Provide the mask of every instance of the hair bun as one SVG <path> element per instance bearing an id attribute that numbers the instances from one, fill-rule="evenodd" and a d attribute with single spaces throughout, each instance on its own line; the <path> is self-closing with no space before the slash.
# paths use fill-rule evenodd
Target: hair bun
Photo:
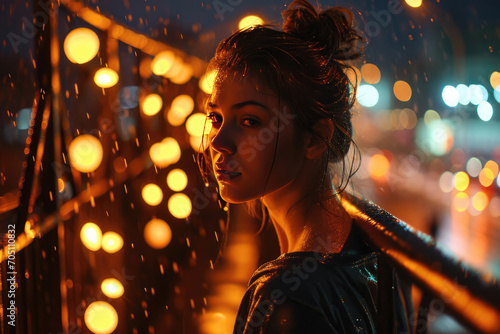
<path id="1" fill-rule="evenodd" d="M 327 56 L 339 60 L 348 60 L 355 59 L 361 56 L 364 48 L 364 39 L 353 25 L 354 14 L 349 9 L 338 7 L 333 7 L 320 12 L 306 0 L 295 0 L 290 4 L 289 8 L 282 13 L 284 19 L 283 28 L 284 32 L 294 35 L 303 40 L 325 51 Z"/>

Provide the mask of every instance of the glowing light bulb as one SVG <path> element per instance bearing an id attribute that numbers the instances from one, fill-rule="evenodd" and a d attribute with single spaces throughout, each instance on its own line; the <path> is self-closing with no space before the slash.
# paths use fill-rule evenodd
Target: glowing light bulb
<path id="1" fill-rule="evenodd" d="M 188 183 L 188 178 L 185 172 L 181 169 L 176 169 L 171 170 L 167 176 L 167 184 L 171 190 L 178 192 L 184 190 L 186 187 Z"/>
<path id="2" fill-rule="evenodd" d="M 100 42 L 99 44 L 99 39 L 95 32 L 87 28 L 78 28 L 73 30 L 66 36 L 63 47 L 66 55 L 69 60 L 74 63 L 81 64 L 85 63 L 93 59 L 96 55 L 99 50 Z"/>
<path id="3" fill-rule="evenodd" d="M 102 291 L 107 297 L 115 299 L 120 297 L 123 295 L 124 291 L 124 287 L 120 281 L 114 278 L 109 278 L 104 280 L 103 280 L 101 284 L 101 289 Z"/>
<path id="4" fill-rule="evenodd" d="M 93 223 L 89 222 L 84 224 L 80 232 L 80 236 L 81 240 L 85 247 L 92 251 L 96 251 L 101 248 L 102 236 L 102 232 L 99 226 Z"/>
<path id="5" fill-rule="evenodd" d="M 251 16 L 247 16 L 240 20 L 240 21 L 238 26 L 240 30 L 249 28 L 250 27 L 257 25 L 261 25 L 265 22 L 259 17 L 254 15 L 249 15 Z"/>
<path id="6" fill-rule="evenodd" d="M 422 0 L 406 0 L 406 2 L 410 7 L 417 8 L 421 6 L 422 4 Z"/>
<path id="7" fill-rule="evenodd" d="M 191 201 L 188 196 L 182 193 L 176 193 L 169 198 L 167 205 L 170 213 L 176 218 L 181 219 L 188 217 L 191 212 L 192 208 Z"/>
<path id="8" fill-rule="evenodd" d="M 156 94 L 149 94 L 143 100 L 141 105 L 143 113 L 148 116 L 152 116 L 157 114 L 161 109 L 163 105 L 163 101 L 160 95 Z"/>
<path id="9" fill-rule="evenodd" d="M 163 193 L 161 189 L 158 185 L 150 183 L 143 187 L 142 192 L 142 196 L 145 202 L 150 205 L 152 206 L 156 206 L 160 204 L 163 199 Z"/>
<path id="10" fill-rule="evenodd" d="M 105 88 L 109 88 L 113 86 L 117 83 L 119 78 L 117 73 L 113 70 L 105 67 L 100 69 L 96 71 L 94 78 L 94 81 L 98 87 Z"/>
<path id="11" fill-rule="evenodd" d="M 162 249 L 168 246 L 172 238 L 172 232 L 170 227 L 165 221 L 160 219 L 154 218 L 147 223 L 144 228 L 144 238 L 146 242 L 151 248 L 158 249 Z"/>
<path id="12" fill-rule="evenodd" d="M 95 137 L 89 134 L 82 134 L 73 139 L 69 146 L 69 155 L 71 166 L 80 172 L 85 173 L 89 173 L 95 171 L 99 166 L 103 157 L 103 150 L 100 141 Z"/>
<path id="13" fill-rule="evenodd" d="M 102 301 L 97 301 L 90 304 L 85 311 L 84 316 L 84 320 L 86 325 L 89 330 L 96 334 L 108 334 L 113 332 L 116 328 L 118 324 L 118 315 L 116 311 L 109 303 Z"/>
<path id="14" fill-rule="evenodd" d="M 119 251 L 122 248 L 123 244 L 123 239 L 119 234 L 115 232 L 110 231 L 105 233 L 104 234 L 102 238 L 102 249 L 108 253 L 115 253 Z"/>

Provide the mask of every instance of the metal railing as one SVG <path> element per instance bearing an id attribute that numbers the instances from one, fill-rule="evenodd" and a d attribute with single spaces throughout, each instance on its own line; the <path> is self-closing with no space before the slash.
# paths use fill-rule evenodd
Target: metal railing
<path id="1" fill-rule="evenodd" d="M 495 277 L 487 279 L 480 273 L 468 267 L 442 251 L 431 237 L 416 231 L 399 219 L 369 201 L 362 200 L 344 192 L 341 197 L 342 204 L 349 214 L 355 218 L 356 225 L 361 231 L 366 242 L 381 255 L 382 266 L 379 262 L 379 299 L 379 325 L 380 333 L 393 333 L 392 305 L 386 305 L 392 301 L 380 297 L 392 295 L 392 291 L 386 291 L 393 288 L 391 280 L 392 274 L 385 271 L 393 269 L 404 278 L 422 289 L 427 301 L 429 297 L 441 300 L 444 306 L 444 311 L 455 317 L 456 320 L 476 333 L 500 333 L 500 287 Z M 421 312 L 410 314 L 410 325 L 423 324 L 421 333 L 427 330 L 426 322 L 427 318 L 425 314 L 418 320 L 418 313 L 422 316 Z"/>

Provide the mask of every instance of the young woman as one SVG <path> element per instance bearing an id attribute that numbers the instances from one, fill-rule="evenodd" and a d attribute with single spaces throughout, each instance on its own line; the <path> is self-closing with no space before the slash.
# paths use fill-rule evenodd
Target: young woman
<path id="1" fill-rule="evenodd" d="M 355 98 L 355 87 L 348 79 L 347 72 L 353 70 L 346 62 L 360 58 L 364 41 L 359 31 L 354 28 L 352 11 L 341 8 L 332 8 L 319 12 L 305 0 L 296 0 L 283 12 L 284 22 L 282 30 L 259 26 L 237 32 L 221 42 L 209 66 L 217 72 L 216 80 L 207 104 L 207 114 L 211 127 L 207 152 L 199 164 L 216 177 L 220 196 L 228 203 L 245 203 L 252 213 L 262 212 L 262 220 L 271 222 L 276 231 L 281 251 L 280 257 L 261 266 L 254 274 L 240 307 L 234 331 L 238 333 L 370 333 L 375 331 L 376 270 L 377 256 L 366 246 L 353 228 L 352 219 L 339 202 L 338 196 L 356 169 L 353 159 L 346 158 L 352 143 L 351 109 Z"/>

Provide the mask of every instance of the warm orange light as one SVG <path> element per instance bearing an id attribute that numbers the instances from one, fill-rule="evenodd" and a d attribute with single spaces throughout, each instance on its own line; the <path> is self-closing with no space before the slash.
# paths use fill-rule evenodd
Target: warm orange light
<path id="1" fill-rule="evenodd" d="M 99 39 L 95 32 L 87 28 L 78 28 L 71 31 L 66 37 L 64 41 L 64 51 L 67 57 L 70 61 L 74 63 L 81 64 L 85 63 L 93 59 L 96 55 L 99 50 L 100 42 L 99 44 Z"/>
<path id="2" fill-rule="evenodd" d="M 147 223 L 144 228 L 144 238 L 147 244 L 151 247 L 155 249 L 162 249 L 167 247 L 171 240 L 172 236 L 172 232 L 170 227 L 165 221 L 160 219 L 154 218 Z"/>
<path id="3" fill-rule="evenodd" d="M 168 72 L 164 75 L 167 76 L 171 82 L 175 84 L 180 85 L 187 83 L 192 77 L 193 71 L 192 67 L 188 64 L 182 63 L 182 61 L 179 65 L 179 69 L 176 74 L 172 76 L 168 76 Z"/>
<path id="4" fill-rule="evenodd" d="M 80 172 L 85 173 L 89 173 L 95 171 L 99 166 L 103 157 L 103 150 L 100 141 L 95 137 L 89 134 L 83 134 L 73 139 L 69 146 L 69 155 L 71 166 Z"/>
<path id="5" fill-rule="evenodd" d="M 181 219 L 188 217 L 191 212 L 192 208 L 191 201 L 188 196 L 182 193 L 176 193 L 169 198 L 168 203 L 168 208 L 170 213 L 176 218 Z"/>
<path id="6" fill-rule="evenodd" d="M 415 112 L 411 109 L 407 108 L 405 108 L 400 112 L 399 117 L 399 121 L 403 128 L 409 129 L 413 129 L 416 126 L 417 122 L 417 116 Z"/>
<path id="7" fill-rule="evenodd" d="M 105 88 L 109 88 L 113 86 L 117 83 L 119 78 L 117 72 L 109 68 L 104 67 L 96 71 L 94 78 L 94 81 L 98 87 Z"/>
<path id="8" fill-rule="evenodd" d="M 495 71 L 491 74 L 490 79 L 490 83 L 493 89 L 496 89 L 500 84 L 500 73 L 496 71 Z"/>
<path id="9" fill-rule="evenodd" d="M 101 289 L 104 294 L 105 295 L 110 298 L 116 299 L 122 296 L 124 292 L 124 287 L 120 281 L 114 278 L 109 278 L 104 280 L 103 280 L 101 284 Z"/>
<path id="10" fill-rule="evenodd" d="M 406 2 L 410 7 L 417 8 L 421 6 L 422 2 L 422 0 L 406 0 Z"/>
<path id="11" fill-rule="evenodd" d="M 84 315 L 85 324 L 90 331 L 96 334 L 108 334 L 113 332 L 116 328 L 118 324 L 118 315 L 115 309 L 111 305 L 106 302 L 102 301 L 97 301 L 90 304 L 87 308 Z"/>
<path id="12" fill-rule="evenodd" d="M 476 193 L 472 198 L 472 204 L 475 210 L 476 209 L 478 211 L 483 211 L 488 205 L 488 201 L 489 201 L 488 197 L 485 193 L 480 191 L 481 192 Z"/>
<path id="13" fill-rule="evenodd" d="M 199 87 L 207 94 L 211 94 L 214 86 L 215 80 L 217 75 L 217 71 L 211 71 L 206 73 L 200 78 L 199 83 Z"/>
<path id="14" fill-rule="evenodd" d="M 407 82 L 400 80 L 396 81 L 393 87 L 394 94 L 397 99 L 403 102 L 409 101 L 412 95 L 412 90 L 410 86 Z"/>
<path id="15" fill-rule="evenodd" d="M 171 125 L 176 126 L 183 124 L 187 116 L 193 111 L 194 107 L 194 102 L 192 96 L 185 94 L 183 94 L 176 97 L 172 102 L 170 109 L 167 114 L 167 120 Z"/>
<path id="16" fill-rule="evenodd" d="M 195 113 L 188 118 L 186 122 L 186 129 L 188 133 L 192 136 L 200 136 L 204 134 L 209 134 L 210 130 L 209 122 L 206 122 L 207 118 L 206 114 L 200 113 Z"/>
<path id="17" fill-rule="evenodd" d="M 247 16 L 240 20 L 239 25 L 238 25 L 240 30 L 243 29 L 244 29 L 257 25 L 261 25 L 265 22 L 259 17 L 254 15 L 249 15 L 251 16 Z"/>
<path id="18" fill-rule="evenodd" d="M 375 84 L 379 82 L 381 77 L 381 74 L 379 69 L 376 65 L 368 63 L 366 64 L 365 64 L 361 67 L 361 71 L 362 77 L 366 83 L 371 84 Z"/>
<path id="19" fill-rule="evenodd" d="M 156 94 L 148 94 L 143 100 L 141 104 L 141 108 L 144 114 L 148 116 L 152 116 L 157 114 L 161 109 L 163 105 L 163 101 L 160 95 Z"/>
<path id="20" fill-rule="evenodd" d="M 102 236 L 102 232 L 99 226 L 93 223 L 89 222 L 84 224 L 80 232 L 80 236 L 81 240 L 85 247 L 92 251 L 96 251 L 101 248 Z"/>
<path id="21" fill-rule="evenodd" d="M 390 164 L 387 158 L 382 154 L 375 154 L 370 158 L 368 167 L 370 176 L 375 179 L 384 179 L 390 168 Z"/>
<path id="22" fill-rule="evenodd" d="M 161 168 L 166 167 L 179 161 L 181 155 L 181 151 L 180 147 L 178 143 L 175 139 L 171 137 L 167 137 L 160 142 L 152 145 L 149 152 L 150 153 L 150 157 L 155 165 Z"/>
<path id="23" fill-rule="evenodd" d="M 58 186 L 58 190 L 60 193 L 64 191 L 65 187 L 65 183 L 63 179 L 62 178 L 58 178 L 57 182 Z"/>
<path id="24" fill-rule="evenodd" d="M 142 192 L 142 196 L 145 202 L 150 205 L 152 206 L 156 206 L 160 204 L 162 202 L 163 198 L 163 193 L 161 189 L 158 185 L 150 183 L 143 187 Z"/>
<path id="25" fill-rule="evenodd" d="M 493 174 L 493 177 L 491 178 L 496 178 L 499 173 L 499 168 L 498 164 L 494 161 L 493 160 L 489 160 L 484 166 L 484 168 L 488 168 Z"/>
<path id="26" fill-rule="evenodd" d="M 115 253 L 119 251 L 122 248 L 123 244 L 123 239 L 118 233 L 110 231 L 109 231 L 105 233 L 104 234 L 102 238 L 102 249 L 108 253 Z"/>
<path id="27" fill-rule="evenodd" d="M 460 212 L 466 211 L 469 205 L 469 197 L 466 193 L 462 192 L 460 192 L 456 194 L 453 200 L 453 205 L 455 209 L 456 210 Z"/>
<path id="28" fill-rule="evenodd" d="M 479 175 L 479 180 L 480 184 L 484 187 L 488 187 L 491 186 L 495 179 L 493 171 L 491 171 L 491 169 L 484 167 L 481 171 Z"/>
<path id="29" fill-rule="evenodd" d="M 178 169 L 172 169 L 167 176 L 167 184 L 171 190 L 178 192 L 184 190 L 186 187 L 188 183 L 188 178 L 185 172 L 181 169 L 177 168 Z"/>
<path id="30" fill-rule="evenodd" d="M 165 74 L 169 71 L 173 64 L 175 60 L 175 55 L 173 51 L 167 50 L 168 51 L 163 51 L 159 53 L 156 55 L 151 63 L 151 68 L 154 74 L 160 76 Z"/>
<path id="31" fill-rule="evenodd" d="M 200 153 L 207 149 L 209 145 L 209 140 L 207 135 L 203 135 L 205 136 L 190 136 L 189 141 L 191 146 L 193 150 L 199 153 Z"/>
<path id="32" fill-rule="evenodd" d="M 454 181 L 455 187 L 455 188 L 460 191 L 464 191 L 468 188 L 470 180 L 468 174 L 462 171 L 455 173 Z"/>

